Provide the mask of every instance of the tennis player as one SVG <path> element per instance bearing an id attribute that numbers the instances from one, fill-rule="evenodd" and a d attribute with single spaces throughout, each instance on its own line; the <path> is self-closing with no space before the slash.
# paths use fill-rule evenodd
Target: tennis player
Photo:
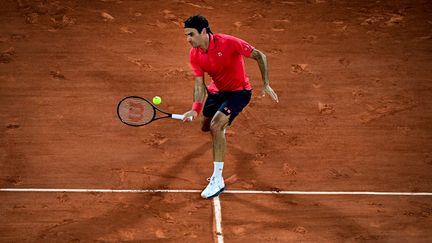
<path id="1" fill-rule="evenodd" d="M 205 17 L 201 15 L 195 15 L 188 18 L 184 23 L 184 31 L 187 40 L 192 47 L 190 51 L 190 63 L 195 77 L 194 94 L 194 102 L 190 111 L 184 113 L 184 121 L 188 121 L 190 118 L 195 119 L 202 110 L 203 112 L 202 131 L 206 132 L 211 130 L 213 145 L 214 171 L 206 188 L 202 191 L 201 196 L 204 198 L 211 198 L 219 195 L 226 188 L 222 174 L 226 145 L 225 131 L 228 125 L 231 125 L 234 119 L 247 105 L 251 99 L 252 89 L 249 79 L 246 74 L 244 61 L 242 56 L 252 58 L 256 60 L 260 69 L 263 82 L 263 95 L 267 94 L 278 103 L 278 96 L 269 85 L 268 70 L 266 56 L 261 52 L 243 40 L 230 35 L 220 34 L 213 34 Z M 204 73 L 207 73 L 213 79 L 207 87 L 204 81 Z"/>

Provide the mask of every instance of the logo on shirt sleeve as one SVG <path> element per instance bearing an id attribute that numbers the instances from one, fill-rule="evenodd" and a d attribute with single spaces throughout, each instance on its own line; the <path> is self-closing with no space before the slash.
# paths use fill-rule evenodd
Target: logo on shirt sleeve
<path id="1" fill-rule="evenodd" d="M 218 52 L 218 55 L 219 57 L 222 56 L 222 52 Z"/>

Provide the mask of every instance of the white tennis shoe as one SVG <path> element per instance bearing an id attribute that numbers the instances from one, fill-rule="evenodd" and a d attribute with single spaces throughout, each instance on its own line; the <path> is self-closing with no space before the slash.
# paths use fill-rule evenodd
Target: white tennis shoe
<path id="1" fill-rule="evenodd" d="M 222 193 L 225 188 L 224 180 L 222 176 L 217 176 L 219 177 L 212 176 L 209 181 L 209 183 L 206 188 L 202 191 L 201 196 L 202 197 L 207 199 L 215 197 Z"/>

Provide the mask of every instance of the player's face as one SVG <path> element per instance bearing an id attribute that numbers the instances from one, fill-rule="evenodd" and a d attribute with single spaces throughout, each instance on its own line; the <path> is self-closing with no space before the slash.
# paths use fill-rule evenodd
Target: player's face
<path id="1" fill-rule="evenodd" d="M 200 46 L 203 45 L 205 38 L 202 36 L 205 36 L 205 32 L 204 28 L 200 35 L 197 30 L 193 28 L 184 28 L 184 32 L 186 36 L 186 40 L 190 43 L 191 46 L 195 48 Z"/>

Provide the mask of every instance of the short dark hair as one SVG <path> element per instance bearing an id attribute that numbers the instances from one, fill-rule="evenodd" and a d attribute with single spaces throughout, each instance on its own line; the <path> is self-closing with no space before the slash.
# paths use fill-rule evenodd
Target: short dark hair
<path id="1" fill-rule="evenodd" d="M 201 33 L 203 28 L 206 28 L 207 33 L 211 34 L 212 33 L 210 29 L 209 24 L 207 20 L 204 16 L 200 15 L 192 15 L 194 16 L 190 16 L 185 22 L 184 20 L 184 28 L 193 28 L 197 30 L 199 34 L 200 33 Z"/>

